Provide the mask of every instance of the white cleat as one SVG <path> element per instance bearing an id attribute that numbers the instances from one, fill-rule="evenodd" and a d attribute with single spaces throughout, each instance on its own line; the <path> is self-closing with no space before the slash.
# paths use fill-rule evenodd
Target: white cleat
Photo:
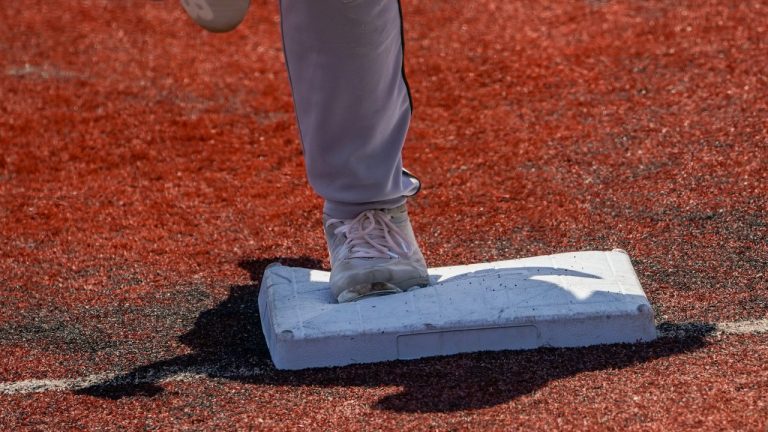
<path id="1" fill-rule="evenodd" d="M 189 16 L 199 25 L 205 29 L 212 32 L 227 32 L 233 30 L 242 22 L 246 15 L 250 4 L 250 0 L 181 0 L 181 4 Z"/>
<path id="2" fill-rule="evenodd" d="M 416 241 L 408 216 L 405 204 L 393 209 L 368 210 L 363 212 L 354 219 L 331 219 L 324 215 L 323 223 L 330 256 L 331 266 L 330 284 L 332 293 L 339 303 L 354 301 L 367 297 L 404 292 L 413 288 L 427 286 L 429 282 L 426 263 Z"/>

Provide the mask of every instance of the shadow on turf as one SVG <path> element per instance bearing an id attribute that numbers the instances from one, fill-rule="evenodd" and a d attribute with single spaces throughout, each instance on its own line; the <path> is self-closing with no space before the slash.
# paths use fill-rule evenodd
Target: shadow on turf
<path id="1" fill-rule="evenodd" d="M 403 412 L 446 412 L 495 406 L 533 392 L 550 382 L 585 372 L 625 368 L 661 358 L 692 352 L 706 345 L 706 336 L 715 331 L 715 325 L 695 323 L 665 324 L 658 326 L 662 337 L 651 343 L 610 345 L 573 349 L 544 348 L 530 351 L 479 353 L 428 359 L 299 371 L 278 371 L 272 366 L 260 324 L 257 299 L 260 281 L 267 265 L 276 260 L 287 266 L 321 268 L 321 261 L 307 257 L 242 261 L 239 266 L 250 273 L 253 284 L 231 286 L 229 297 L 217 306 L 201 313 L 192 329 L 180 337 L 181 342 L 193 349 L 193 353 L 141 366 L 127 373 L 77 391 L 78 394 L 110 399 L 130 397 L 153 397 L 163 392 L 162 381 L 185 373 L 260 385 L 335 387 L 361 386 L 366 387 L 394 386 L 403 388 L 400 392 L 383 398 L 376 403 L 376 409 Z"/>

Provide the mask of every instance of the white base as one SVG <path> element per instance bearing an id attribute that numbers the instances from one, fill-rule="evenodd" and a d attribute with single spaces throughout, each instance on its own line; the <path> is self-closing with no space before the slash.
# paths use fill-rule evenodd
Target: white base
<path id="1" fill-rule="evenodd" d="M 259 295 L 259 306 L 263 331 L 275 366 L 279 369 L 300 369 L 454 354 L 464 352 L 551 347 L 578 347 L 598 344 L 649 341 L 656 337 L 653 312 L 626 253 L 620 249 L 609 252 L 595 251 L 568 253 L 488 263 L 429 269 L 432 286 L 405 293 L 364 299 L 354 303 L 336 304 L 329 292 L 329 272 L 288 267 L 273 262 L 265 271 Z"/>

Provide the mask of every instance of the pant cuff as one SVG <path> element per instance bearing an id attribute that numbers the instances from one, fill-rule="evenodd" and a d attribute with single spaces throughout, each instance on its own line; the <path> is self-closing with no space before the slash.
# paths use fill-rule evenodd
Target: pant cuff
<path id="1" fill-rule="evenodd" d="M 407 197 L 404 196 L 389 200 L 369 202 L 365 203 L 346 203 L 330 201 L 326 200 L 324 204 L 323 211 L 324 214 L 331 218 L 342 219 L 350 219 L 354 218 L 364 211 L 374 209 L 389 209 L 398 207 L 401 205 L 406 203 Z"/>

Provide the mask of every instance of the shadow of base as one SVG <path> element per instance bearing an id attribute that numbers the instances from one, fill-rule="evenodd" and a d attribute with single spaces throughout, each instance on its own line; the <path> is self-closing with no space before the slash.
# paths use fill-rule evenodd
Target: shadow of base
<path id="1" fill-rule="evenodd" d="M 453 361 L 448 360 L 416 366 L 422 371 L 426 369 L 427 373 L 415 371 L 416 378 L 403 377 L 405 387 L 402 392 L 382 398 L 376 405 L 378 409 L 401 412 L 445 412 L 492 407 L 534 392 L 550 382 L 571 377 L 584 372 L 624 369 L 660 358 L 672 356 L 698 349 L 706 343 L 700 339 L 665 339 L 650 343 L 595 346 L 575 349 L 542 349 L 526 351 L 473 354 Z"/>
<path id="2" fill-rule="evenodd" d="M 661 338 L 649 343 L 606 345 L 581 348 L 544 348 L 526 351 L 485 352 L 416 360 L 298 371 L 281 371 L 274 369 L 262 334 L 258 312 L 258 285 L 232 285 L 229 297 L 215 308 L 202 312 L 191 330 L 180 337 L 181 342 L 193 349 L 193 353 L 139 367 L 130 372 L 79 390 L 74 393 L 110 399 L 133 397 L 153 397 L 163 392 L 162 381 L 191 375 L 227 379 L 247 384 L 284 386 L 369 387 L 394 386 L 403 388 L 402 392 L 382 398 L 375 405 L 375 409 L 403 412 L 444 412 L 491 407 L 531 393 L 552 381 L 569 377 L 585 372 L 626 368 L 657 359 L 692 352 L 707 345 L 706 336 L 716 330 L 715 325 L 698 323 L 664 324 Z M 260 281 L 266 266 L 273 261 L 280 261 L 283 265 L 319 268 L 321 262 L 307 257 L 283 259 L 269 259 L 241 262 L 240 266 L 250 272 L 252 281 Z"/>

